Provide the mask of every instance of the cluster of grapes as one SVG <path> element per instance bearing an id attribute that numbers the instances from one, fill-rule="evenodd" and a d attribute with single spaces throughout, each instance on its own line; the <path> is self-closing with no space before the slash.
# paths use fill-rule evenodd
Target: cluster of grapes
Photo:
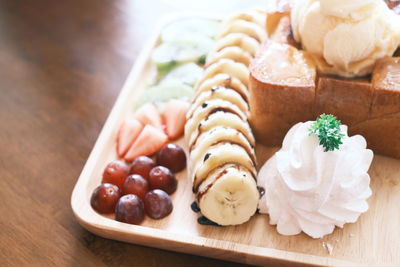
<path id="1" fill-rule="evenodd" d="M 106 167 L 103 173 L 102 183 L 93 191 L 90 202 L 93 209 L 102 214 L 106 214 L 115 213 L 115 220 L 132 224 L 139 224 L 144 220 L 145 214 L 154 219 L 160 219 L 165 217 L 171 213 L 173 209 L 172 201 L 169 195 L 176 191 L 178 182 L 174 174 L 186 168 L 186 156 L 184 151 L 181 147 L 174 144 L 167 144 L 156 154 L 156 161 L 149 157 L 145 156 L 140 156 L 134 160 L 130 166 L 126 162 L 119 160 L 112 161 Z"/>

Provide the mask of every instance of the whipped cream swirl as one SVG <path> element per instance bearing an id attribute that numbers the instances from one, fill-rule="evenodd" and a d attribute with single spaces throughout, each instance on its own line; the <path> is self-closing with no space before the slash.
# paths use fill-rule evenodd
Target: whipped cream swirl
<path id="1" fill-rule="evenodd" d="M 346 223 L 356 222 L 360 214 L 368 210 L 368 204 L 366 200 L 372 193 L 370 186 L 370 178 L 367 172 L 373 159 L 373 152 L 366 148 L 366 141 L 362 136 L 358 135 L 350 137 L 347 134 L 347 126 L 341 125 L 341 131 L 346 135 L 342 138 L 343 143 L 338 150 L 324 152 L 324 148 L 320 144 L 317 136 L 308 132 L 313 121 L 303 123 L 299 123 L 292 127 L 285 137 L 282 148 L 272 158 L 267 161 L 260 171 L 258 177 L 258 185 L 265 188 L 265 195 L 260 199 L 259 208 L 261 213 L 269 213 L 270 219 L 270 224 L 276 225 L 279 233 L 285 235 L 293 235 L 298 234 L 302 231 L 314 238 L 320 238 L 333 232 L 335 226 L 342 227 Z"/>

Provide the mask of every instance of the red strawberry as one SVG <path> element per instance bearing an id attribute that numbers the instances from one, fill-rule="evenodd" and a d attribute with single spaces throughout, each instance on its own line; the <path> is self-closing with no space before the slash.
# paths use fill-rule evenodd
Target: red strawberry
<path id="1" fill-rule="evenodd" d="M 165 111 L 164 115 L 166 126 L 166 133 L 170 139 L 176 139 L 182 136 L 184 131 L 184 126 L 186 122 L 186 114 L 190 104 L 188 102 L 174 99 L 172 99 L 165 105 Z"/>
<path id="2" fill-rule="evenodd" d="M 117 145 L 116 147 L 118 156 L 122 158 L 128 150 L 135 140 L 138 137 L 144 126 L 142 123 L 133 117 L 132 117 L 125 119 L 121 125 L 117 136 Z"/>
<path id="3" fill-rule="evenodd" d="M 142 131 L 129 149 L 124 158 L 127 161 L 131 161 L 139 156 L 146 156 L 151 155 L 158 151 L 167 143 L 168 139 L 167 135 L 162 131 L 150 125 L 146 125 Z"/>
<path id="4" fill-rule="evenodd" d="M 147 103 L 141 107 L 135 112 L 135 116 L 142 124 L 147 125 L 151 125 L 161 130 L 162 131 L 164 131 L 164 126 L 162 120 L 162 118 L 158 110 L 153 104 L 149 103 Z"/>

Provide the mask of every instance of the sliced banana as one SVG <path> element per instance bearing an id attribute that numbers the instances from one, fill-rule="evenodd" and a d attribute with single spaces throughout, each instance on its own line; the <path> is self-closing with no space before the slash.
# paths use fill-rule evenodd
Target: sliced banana
<path id="1" fill-rule="evenodd" d="M 229 102 L 237 106 L 248 118 L 249 112 L 249 106 L 247 102 L 243 99 L 239 93 L 232 89 L 224 87 L 215 87 L 210 90 L 203 92 L 196 98 L 194 102 L 190 107 L 186 115 L 188 119 L 198 107 L 202 105 L 207 101 L 215 99 L 221 99 Z"/>
<path id="2" fill-rule="evenodd" d="M 217 40 L 213 51 L 219 51 L 226 47 L 235 46 L 237 46 L 250 53 L 252 57 L 254 57 L 260 45 L 258 41 L 255 39 L 243 33 L 229 33 L 222 38 Z"/>
<path id="3" fill-rule="evenodd" d="M 250 53 L 237 46 L 233 46 L 231 47 L 226 47 L 219 51 L 212 53 L 210 53 L 207 57 L 206 61 L 206 65 L 208 66 L 214 63 L 215 63 L 221 59 L 230 59 L 236 62 L 242 63 L 243 64 L 247 66 L 251 63 L 252 57 Z"/>
<path id="4" fill-rule="evenodd" d="M 252 10 L 248 10 L 250 11 L 247 11 L 231 15 L 228 19 L 223 22 L 222 27 L 223 28 L 232 23 L 236 20 L 242 20 L 250 22 L 255 23 L 264 28 L 265 26 L 266 16 L 266 12 L 260 13 L 260 11 Z"/>
<path id="5" fill-rule="evenodd" d="M 252 160 L 255 165 L 256 163 L 256 158 L 254 149 L 250 143 L 244 135 L 240 132 L 235 129 L 231 128 L 223 127 L 216 127 L 208 131 L 202 133 L 199 137 L 196 143 L 196 146 L 193 147 L 190 153 L 190 161 L 189 168 L 193 167 L 207 152 L 210 147 L 220 142 L 230 142 L 242 146 L 246 151 Z"/>
<path id="6" fill-rule="evenodd" d="M 225 73 L 230 75 L 230 76 L 238 78 L 246 87 L 248 87 L 249 79 L 249 70 L 244 64 L 235 62 L 233 60 L 229 59 L 220 59 L 220 60 L 213 64 L 208 66 L 205 71 L 203 76 L 199 82 L 199 84 L 206 80 L 211 78 L 220 73 Z"/>
<path id="7" fill-rule="evenodd" d="M 220 225 L 236 225 L 241 224 L 249 220 L 256 212 L 259 198 L 259 195 L 255 181 L 249 171 L 239 165 L 227 166 L 223 171 L 218 170 L 217 178 L 210 184 L 199 192 L 198 199 L 199 207 L 203 215 L 212 221 Z"/>
<path id="8" fill-rule="evenodd" d="M 239 145 L 227 142 L 222 142 L 210 147 L 204 156 L 200 160 L 196 162 L 192 172 L 193 190 L 195 192 L 197 192 L 198 187 L 202 181 L 204 181 L 213 170 L 227 163 L 235 163 L 240 164 L 248 169 L 252 173 L 253 177 L 256 177 L 256 171 L 254 163 L 244 148 Z"/>
<path id="9" fill-rule="evenodd" d="M 227 35 L 231 33 L 242 33 L 255 39 L 260 43 L 264 41 L 266 38 L 266 33 L 263 27 L 256 23 L 251 22 L 244 20 L 238 19 L 240 20 L 234 20 L 227 24 L 225 24 L 217 38 L 222 38 Z"/>
<path id="10" fill-rule="evenodd" d="M 247 89 L 240 80 L 236 78 L 224 73 L 220 73 L 211 78 L 205 80 L 198 84 L 196 92 L 194 98 L 195 100 L 201 93 L 206 92 L 211 90 L 214 88 L 222 86 L 223 87 L 230 88 L 234 90 L 241 95 L 246 102 L 248 102 L 249 97 L 249 93 Z"/>
<path id="11" fill-rule="evenodd" d="M 187 117 L 187 121 L 185 125 L 185 136 L 191 136 L 195 129 L 198 129 L 200 123 L 209 117 L 211 113 L 220 112 L 229 112 L 234 114 L 238 116 L 241 120 L 246 121 L 247 117 L 238 107 L 230 102 L 224 100 L 218 99 L 214 99 L 203 103 L 202 105 L 197 107 L 191 115 L 190 117 Z"/>
<path id="12" fill-rule="evenodd" d="M 249 125 L 247 121 L 243 121 L 240 117 L 235 114 L 227 112 L 218 111 L 218 112 L 212 114 L 207 118 L 200 123 L 191 133 L 185 132 L 185 137 L 188 142 L 188 146 L 191 150 L 196 144 L 199 135 L 203 132 L 208 131 L 215 127 L 220 126 L 232 128 L 236 129 L 244 135 L 253 147 L 255 146 L 255 140 Z"/>

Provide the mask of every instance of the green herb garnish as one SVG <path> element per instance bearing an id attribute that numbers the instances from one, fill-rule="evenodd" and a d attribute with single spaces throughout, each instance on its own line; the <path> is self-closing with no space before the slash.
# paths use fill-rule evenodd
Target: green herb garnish
<path id="1" fill-rule="evenodd" d="M 332 115 L 322 114 L 312 125 L 309 129 L 309 134 L 316 134 L 318 137 L 320 142 L 318 143 L 324 147 L 324 152 L 332 151 L 336 149 L 339 149 L 339 145 L 342 144 L 342 139 L 344 136 L 340 129 L 341 121 L 336 119 L 336 117 Z"/>

